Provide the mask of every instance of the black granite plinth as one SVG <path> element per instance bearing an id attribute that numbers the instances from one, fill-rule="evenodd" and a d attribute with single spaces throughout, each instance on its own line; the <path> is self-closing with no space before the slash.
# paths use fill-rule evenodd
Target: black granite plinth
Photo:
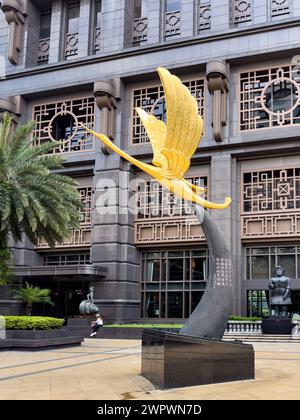
<path id="1" fill-rule="evenodd" d="M 252 345 L 232 342 L 187 336 L 176 333 L 164 332 L 152 330 L 144 330 L 142 337 L 142 375 L 160 388 L 166 388 L 190 386 L 231 381 L 239 380 L 254 379 L 254 351 Z"/>
<path id="2" fill-rule="evenodd" d="M 60 348 L 74 346 L 80 346 L 83 341 L 83 337 L 71 334 L 67 328 L 64 327 L 60 329 L 48 330 L 6 330 L 6 339 L 0 339 L 0 350 L 28 350 L 32 351 L 37 350 L 47 350 L 53 348 Z"/>
<path id="3" fill-rule="evenodd" d="M 293 327 L 291 318 L 288 317 L 272 316 L 273 317 L 263 318 L 262 323 L 262 330 L 263 334 L 291 335 Z"/>

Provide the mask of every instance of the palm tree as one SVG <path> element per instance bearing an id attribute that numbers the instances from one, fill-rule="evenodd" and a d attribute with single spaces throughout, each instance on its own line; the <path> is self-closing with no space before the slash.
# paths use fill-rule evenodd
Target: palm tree
<path id="1" fill-rule="evenodd" d="M 8 238 L 11 234 L 15 241 L 20 241 L 24 232 L 34 245 L 40 239 L 45 239 L 51 247 L 61 242 L 70 235 L 71 230 L 79 227 L 79 220 L 81 204 L 80 195 L 76 187 L 76 181 L 69 177 L 51 172 L 63 166 L 63 157 L 50 153 L 60 142 L 49 142 L 34 146 L 31 136 L 34 126 L 32 121 L 13 130 L 11 117 L 6 113 L 0 125 L 0 283 L 4 285 L 7 281 L 11 259 L 8 247 Z"/>
<path id="2" fill-rule="evenodd" d="M 17 299 L 21 299 L 27 303 L 26 310 L 26 315 L 31 316 L 32 308 L 33 303 L 46 303 L 55 306 L 51 299 L 49 295 L 50 295 L 51 291 L 50 289 L 42 289 L 29 284 L 26 281 L 26 287 L 22 286 L 17 289 L 13 292 L 13 297 Z"/>

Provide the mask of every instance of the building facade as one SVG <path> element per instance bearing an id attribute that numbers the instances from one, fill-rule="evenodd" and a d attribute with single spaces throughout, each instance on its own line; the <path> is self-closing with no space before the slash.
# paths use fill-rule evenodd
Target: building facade
<path id="1" fill-rule="evenodd" d="M 25 281 L 52 289 L 55 307 L 36 308 L 43 313 L 66 317 L 78 314 L 78 306 L 90 285 L 95 286 L 95 297 L 107 321 L 180 320 L 187 318 L 204 293 L 209 257 L 204 235 L 189 205 L 182 202 L 114 153 L 110 152 L 82 129 L 81 123 L 107 135 L 121 148 L 133 156 L 151 163 L 152 149 L 134 107 L 139 106 L 162 120 L 166 120 L 166 106 L 156 67 L 162 66 L 179 76 L 197 100 L 204 123 L 203 136 L 188 173 L 188 178 L 196 184 L 207 187 L 207 198 L 221 203 L 227 195 L 232 197 L 232 207 L 222 211 L 210 211 L 222 230 L 233 256 L 234 300 L 231 314 L 260 315 L 268 313 L 268 280 L 273 274 L 276 265 L 282 265 L 291 279 L 293 305 L 292 312 L 300 312 L 300 142 L 300 69 L 300 2 L 293 0 L 67 0 L 5 0 L 1 3 L 0 25 L 0 113 L 10 112 L 17 124 L 35 119 L 34 143 L 61 140 L 55 152 L 64 155 L 66 162 L 63 172 L 77 179 L 84 206 L 81 216 L 81 228 L 52 250 L 43 240 L 35 247 L 25 237 L 22 243 L 11 244 L 14 254 L 14 281 Z M 20 311 L 20 304 L 12 299 L 9 286 L 0 290 L 0 312 L 13 314 Z"/>

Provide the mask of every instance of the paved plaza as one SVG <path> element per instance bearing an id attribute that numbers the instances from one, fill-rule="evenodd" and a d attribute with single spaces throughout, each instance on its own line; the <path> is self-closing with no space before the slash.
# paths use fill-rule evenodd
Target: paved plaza
<path id="1" fill-rule="evenodd" d="M 149 399 L 153 400 L 168 399 L 197 399 L 201 400 L 210 399 L 299 399 L 300 377 L 300 343 L 254 343 L 256 354 L 256 380 L 173 389 L 163 391 L 155 389 L 153 385 L 140 375 L 140 359 L 141 345 L 140 341 L 130 340 L 115 340 L 87 339 L 81 347 L 34 352 L 0 352 L 0 399 L 72 399 L 76 400 L 87 399 L 100 400 L 115 399 L 119 400 L 138 399 Z"/>

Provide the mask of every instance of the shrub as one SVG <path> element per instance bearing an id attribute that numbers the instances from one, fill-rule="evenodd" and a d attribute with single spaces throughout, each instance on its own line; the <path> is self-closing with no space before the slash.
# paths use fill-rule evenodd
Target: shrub
<path id="1" fill-rule="evenodd" d="M 257 317 L 251 317 L 235 316 L 230 316 L 229 319 L 231 321 L 261 321 L 262 319 L 263 318 Z"/>
<path id="2" fill-rule="evenodd" d="M 8 330 L 43 330 L 58 329 L 62 327 L 64 323 L 64 319 L 54 318 L 49 317 L 27 316 L 5 316 L 5 328 Z"/>

